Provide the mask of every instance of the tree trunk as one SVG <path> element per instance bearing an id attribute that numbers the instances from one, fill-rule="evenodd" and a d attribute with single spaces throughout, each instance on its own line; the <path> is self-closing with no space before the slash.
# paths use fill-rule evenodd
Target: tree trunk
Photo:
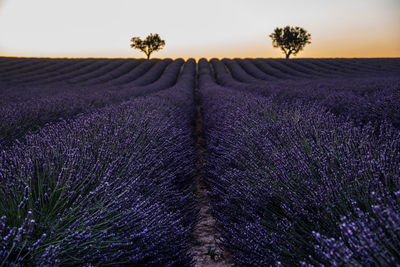
<path id="1" fill-rule="evenodd" d="M 147 54 L 147 60 L 151 59 L 150 58 L 150 54 L 151 53 Z"/>
<path id="2" fill-rule="evenodd" d="M 286 55 L 286 59 L 290 59 L 289 58 L 291 54 L 291 51 L 289 51 Z"/>

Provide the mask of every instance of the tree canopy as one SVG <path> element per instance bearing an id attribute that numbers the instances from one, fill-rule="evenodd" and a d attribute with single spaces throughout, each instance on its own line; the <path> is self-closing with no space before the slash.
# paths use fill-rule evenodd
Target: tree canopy
<path id="1" fill-rule="evenodd" d="M 138 37 L 135 37 L 131 38 L 131 42 L 132 42 L 130 46 L 133 48 L 138 49 L 145 53 L 147 57 L 147 59 L 150 59 L 150 56 L 153 52 L 161 50 L 165 45 L 165 41 L 161 39 L 161 37 L 157 34 L 152 34 L 152 33 L 145 38 L 147 39 L 142 40 Z"/>
<path id="2" fill-rule="evenodd" d="M 272 38 L 273 47 L 277 48 L 279 47 L 285 54 L 287 59 L 289 59 L 290 55 L 295 55 L 299 52 L 303 50 L 306 45 L 311 43 L 311 35 L 304 29 L 300 27 L 296 26 L 296 27 L 287 26 L 283 28 L 278 27 L 273 30 L 275 31 L 268 36 Z"/>

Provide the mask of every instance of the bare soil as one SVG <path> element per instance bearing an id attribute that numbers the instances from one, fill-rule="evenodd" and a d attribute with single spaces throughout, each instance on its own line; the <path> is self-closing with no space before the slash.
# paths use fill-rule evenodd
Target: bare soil
<path id="1" fill-rule="evenodd" d="M 198 159 L 196 164 L 198 173 L 194 179 L 194 183 L 196 187 L 196 194 L 198 201 L 198 206 L 200 209 L 200 218 L 192 235 L 192 245 L 191 252 L 196 261 L 195 267 L 212 266 L 230 266 L 234 263 L 232 255 L 225 250 L 222 250 L 218 245 L 216 241 L 216 237 L 218 234 L 216 228 L 216 222 L 211 212 L 210 207 L 209 189 L 204 182 L 204 168 L 205 162 L 204 157 L 205 145 L 205 141 L 203 137 L 202 126 L 202 119 L 198 94 L 198 89 L 196 85 L 195 93 L 196 103 L 196 111 L 197 115 L 196 120 L 196 146 L 198 155 Z"/>

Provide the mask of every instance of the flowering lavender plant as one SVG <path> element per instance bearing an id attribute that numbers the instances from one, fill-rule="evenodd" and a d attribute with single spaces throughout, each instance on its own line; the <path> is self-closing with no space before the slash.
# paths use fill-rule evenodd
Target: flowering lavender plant
<path id="1" fill-rule="evenodd" d="M 199 218 L 199 210 L 193 192 L 193 177 L 204 180 L 209 189 L 212 213 L 217 223 L 216 239 L 219 245 L 230 251 L 238 264 L 246 266 L 343 266 L 398 266 L 400 261 L 400 64 L 398 59 L 297 59 L 289 61 L 270 59 L 234 59 L 189 61 L 165 59 L 140 60 L 106 59 L 33 59 L 1 58 L 0 67 L 0 266 L 46 265 L 117 265 L 189 266 L 194 264 L 191 247 L 193 230 Z M 196 159 L 194 122 L 199 135 L 205 138 L 204 161 Z M 200 114 L 195 115 L 195 103 L 200 104 Z M 194 99 L 196 84 L 198 91 L 199 99 Z"/>
<path id="2" fill-rule="evenodd" d="M 197 209 L 190 189 L 194 166 L 194 147 L 191 128 L 194 117 L 193 96 L 195 61 L 187 61 L 176 85 L 166 90 L 102 108 L 80 115 L 73 119 L 47 125 L 34 134 L 29 134 L 0 153 L 0 198 L 8 201 L 0 201 L 0 261 L 2 265 L 78 265 L 88 264 L 101 265 L 105 264 L 122 265 L 190 265 L 194 262 L 188 252 L 190 234 L 197 217 Z"/>
<path id="3" fill-rule="evenodd" d="M 380 124 L 372 124 L 371 120 L 359 121 L 348 120 L 353 111 L 347 110 L 337 117 L 324 102 L 280 98 L 272 93 L 264 96 L 242 87 L 225 88 L 217 84 L 211 75 L 212 71 L 208 62 L 202 59 L 199 63 L 201 101 L 208 155 L 206 172 L 213 202 L 213 208 L 221 233 L 220 239 L 223 245 L 236 253 L 238 264 L 259 266 L 272 265 L 340 265 L 344 264 L 359 265 L 392 265 L 399 262 L 399 227 L 398 216 L 400 201 L 398 197 L 400 186 L 400 131 L 384 118 L 377 120 Z M 362 98 L 363 93 L 354 88 L 354 98 Z M 342 87 L 352 87 L 352 79 L 348 85 L 341 81 Z"/>

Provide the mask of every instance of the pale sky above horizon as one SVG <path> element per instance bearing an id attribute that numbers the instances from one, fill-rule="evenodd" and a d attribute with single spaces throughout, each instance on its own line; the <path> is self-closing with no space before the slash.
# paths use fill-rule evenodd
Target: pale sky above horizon
<path id="1" fill-rule="evenodd" d="M 304 27 L 312 36 L 312 42 L 297 57 L 400 57 L 400 0 L 285 0 L 281 1 L 261 0 L 155 0 L 151 1 L 117 0 L 0 0 L 0 56 L 51 57 L 144 57 L 144 54 L 130 48 L 130 38 L 134 36 L 145 37 L 150 33 L 158 33 L 166 42 L 165 48 L 151 57 L 189 58 L 236 57 L 284 57 L 280 50 L 272 47 L 272 41 L 268 36 L 275 27 L 283 27 L 287 25 Z"/>

